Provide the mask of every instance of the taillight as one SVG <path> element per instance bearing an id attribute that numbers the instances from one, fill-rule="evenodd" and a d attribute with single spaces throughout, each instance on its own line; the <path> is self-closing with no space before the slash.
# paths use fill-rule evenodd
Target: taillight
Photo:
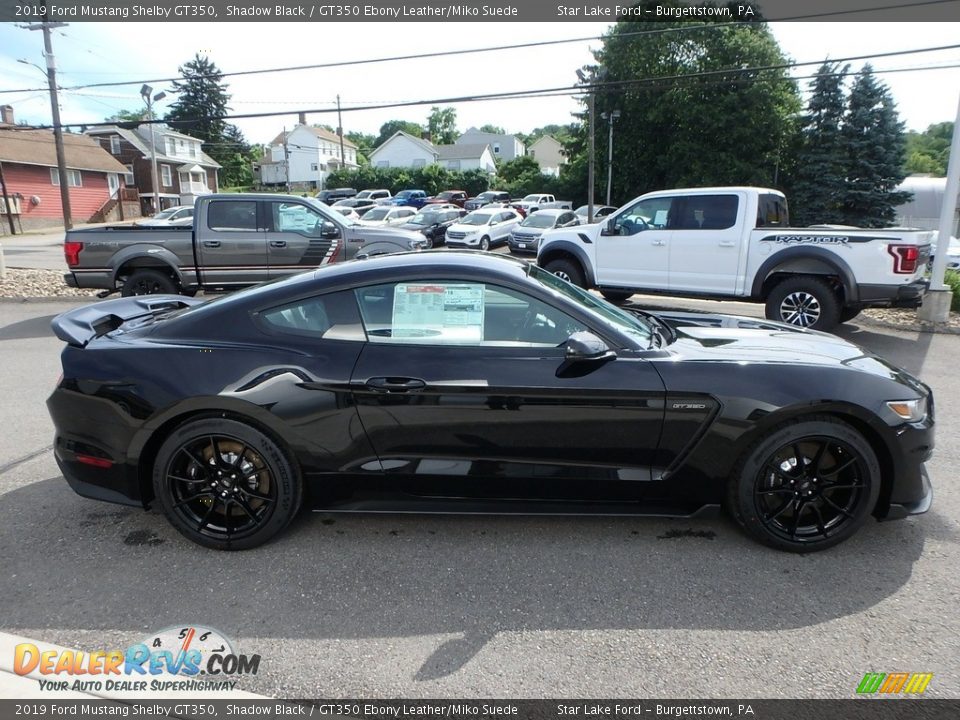
<path id="1" fill-rule="evenodd" d="M 68 267 L 75 267 L 79 265 L 79 255 L 83 248 L 83 243 L 69 241 L 71 242 L 64 242 L 64 254 Z"/>
<path id="2" fill-rule="evenodd" d="M 893 270 L 895 274 L 912 274 L 916 272 L 920 255 L 918 246 L 898 245 L 888 245 L 888 252 L 894 257 L 894 266 Z"/>

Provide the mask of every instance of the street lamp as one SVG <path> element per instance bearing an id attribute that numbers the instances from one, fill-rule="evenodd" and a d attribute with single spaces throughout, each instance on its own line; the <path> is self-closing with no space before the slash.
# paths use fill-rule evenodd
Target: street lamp
<path id="1" fill-rule="evenodd" d="M 601 118 L 609 120 L 608 153 L 608 173 L 606 193 L 606 205 L 611 206 L 612 170 L 612 151 L 613 125 L 614 121 L 620 117 L 621 113 L 619 110 L 614 110 L 609 113 L 602 113 Z"/>
<path id="2" fill-rule="evenodd" d="M 152 96 L 153 88 L 145 83 L 140 89 L 140 93 L 146 103 L 148 111 L 148 118 L 150 126 L 151 164 L 154 205 L 155 212 L 160 212 L 159 185 L 157 167 L 157 156 L 155 144 L 155 134 L 153 120 L 153 102 L 159 101 L 167 96 L 163 91 Z"/>

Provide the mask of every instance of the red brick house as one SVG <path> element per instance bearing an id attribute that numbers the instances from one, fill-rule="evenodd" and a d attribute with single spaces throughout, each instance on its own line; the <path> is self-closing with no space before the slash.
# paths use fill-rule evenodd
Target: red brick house
<path id="1" fill-rule="evenodd" d="M 8 196 L 13 201 L 14 222 L 24 229 L 62 225 L 63 219 L 54 136 L 52 132 L 13 126 L 12 109 L 5 105 L 0 130 L 0 162 Z M 66 133 L 63 137 L 73 222 L 107 222 L 121 219 L 121 192 L 126 168 L 88 136 Z M 0 221 L 6 222 L 6 209 L 0 196 Z"/>

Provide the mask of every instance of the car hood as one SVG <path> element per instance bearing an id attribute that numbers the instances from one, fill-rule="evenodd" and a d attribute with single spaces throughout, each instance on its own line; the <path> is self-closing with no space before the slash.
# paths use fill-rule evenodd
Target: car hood
<path id="1" fill-rule="evenodd" d="M 469 234 L 478 233 L 490 226 L 485 225 L 470 225 L 459 223 L 455 223 L 447 228 L 448 231 L 461 232 Z"/>
<path id="2" fill-rule="evenodd" d="M 351 230 L 361 235 L 368 243 L 377 240 L 413 240 L 422 241 L 422 235 L 418 232 L 414 232 L 395 226 L 379 224 L 377 225 L 367 225 L 361 220 L 352 226 Z"/>
<path id="3" fill-rule="evenodd" d="M 677 339 L 668 348 L 686 361 L 727 362 L 742 364 L 775 364 L 821 366 L 852 369 L 888 378 L 911 386 L 921 394 L 925 394 L 922 383 L 907 372 L 866 350 L 839 337 L 826 333 L 798 328 L 790 325 L 766 320 L 728 315 L 675 312 L 657 313 L 656 317 L 670 325 L 676 331 Z"/>

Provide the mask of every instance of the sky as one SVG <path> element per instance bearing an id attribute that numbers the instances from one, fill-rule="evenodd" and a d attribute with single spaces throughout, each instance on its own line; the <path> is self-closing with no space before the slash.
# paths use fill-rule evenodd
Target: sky
<path id="1" fill-rule="evenodd" d="M 135 81 L 129 86 L 64 91 L 61 95 L 61 115 L 64 123 L 97 122 L 121 109 L 142 109 L 141 82 L 175 76 L 178 67 L 199 52 L 208 56 L 224 72 L 485 47 L 547 40 L 597 38 L 609 26 L 604 23 L 341 23 L 156 23 L 77 23 L 55 30 L 53 44 L 61 87 L 122 80 Z M 425 123 L 430 106 L 350 111 L 359 105 L 569 86 L 576 82 L 575 69 L 592 61 L 591 49 L 601 46 L 598 38 L 552 46 L 427 59 L 227 78 L 234 113 L 289 111 L 285 116 L 235 121 L 250 143 L 267 143 L 284 128 L 296 124 L 298 109 L 334 109 L 337 94 L 342 98 L 344 130 L 377 134 L 381 124 L 393 118 Z M 816 23 L 771 23 L 771 27 L 784 52 L 795 61 L 806 62 L 960 43 L 960 23 Z M 922 130 L 932 123 L 955 119 L 960 96 L 960 68 L 882 74 L 878 77 L 888 84 L 908 129 Z M 491 123 L 513 132 L 527 132 L 545 124 L 570 122 L 579 105 L 574 97 L 468 102 L 456 105 L 459 129 Z M 0 24 L 0 91 L 45 87 L 44 73 L 21 60 L 43 67 L 42 34 L 7 23 Z M 46 125 L 50 120 L 49 94 L 41 90 L 0 95 L 0 104 L 13 104 L 17 120 Z M 872 60 L 876 70 L 960 64 L 960 49 Z M 337 126 L 336 114 L 308 114 L 308 122 Z M 170 95 L 155 106 L 159 116 L 173 99 Z M 794 75 L 810 75 L 817 66 L 797 69 Z M 154 82 L 154 92 L 169 89 L 169 83 Z"/>

